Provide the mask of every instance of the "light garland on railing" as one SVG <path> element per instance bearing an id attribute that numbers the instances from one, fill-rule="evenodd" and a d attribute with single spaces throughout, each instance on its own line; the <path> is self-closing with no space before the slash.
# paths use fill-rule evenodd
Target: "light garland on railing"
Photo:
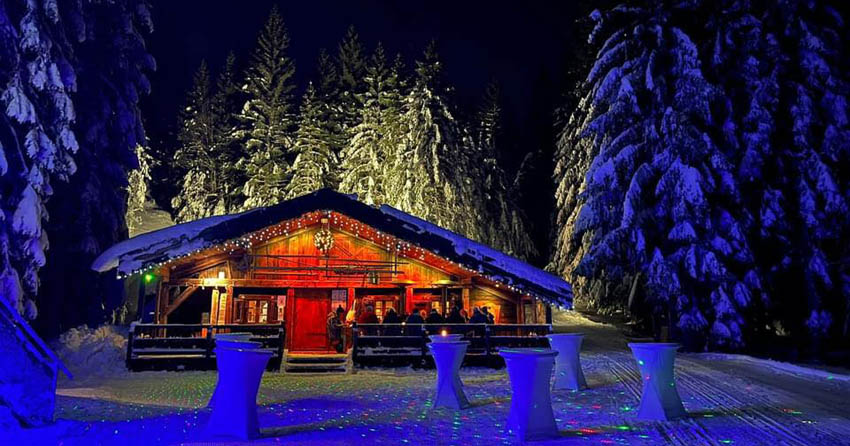
<path id="1" fill-rule="evenodd" d="M 552 299 L 530 291 L 523 286 L 513 285 L 513 279 L 487 274 L 482 269 L 480 264 L 476 270 L 469 266 L 440 256 L 413 243 L 382 232 L 338 212 L 324 210 L 309 212 L 299 217 L 243 235 L 237 238 L 218 243 L 210 243 L 203 247 L 160 262 L 149 264 L 125 274 L 117 273 L 118 279 L 123 279 L 136 274 L 147 273 L 167 265 L 208 250 L 215 250 L 232 254 L 238 251 L 249 251 L 257 245 L 281 236 L 285 237 L 300 230 L 320 223 L 322 218 L 328 218 L 328 234 L 319 235 L 325 228 L 318 231 L 314 240 L 315 247 L 321 251 L 320 245 L 330 247 L 333 243 L 331 228 L 345 232 L 360 239 L 374 243 L 390 252 L 396 252 L 400 256 L 425 262 L 430 260 L 434 263 L 447 263 L 453 267 L 471 274 L 480 276 L 493 283 L 496 288 L 509 290 L 526 297 L 544 300 Z"/>

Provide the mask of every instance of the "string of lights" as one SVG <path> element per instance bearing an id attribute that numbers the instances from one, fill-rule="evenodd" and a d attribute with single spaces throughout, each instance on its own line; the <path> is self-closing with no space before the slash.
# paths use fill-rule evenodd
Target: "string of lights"
<path id="1" fill-rule="evenodd" d="M 219 253 L 235 254 L 239 252 L 246 252 L 280 237 L 287 237 L 302 230 L 321 224 L 323 219 L 327 219 L 327 228 L 341 232 L 375 244 L 389 252 L 396 253 L 398 256 L 433 264 L 446 266 L 470 275 L 480 276 L 489 281 L 498 289 L 505 289 L 532 298 L 551 300 L 551 296 L 542 296 L 529 290 L 521 285 L 514 284 L 510 277 L 497 276 L 485 273 L 482 266 L 474 267 L 448 259 L 412 243 L 381 231 L 336 211 L 319 210 L 306 213 L 294 219 L 283 221 L 277 224 L 222 242 L 211 242 L 206 246 L 157 262 L 151 263 L 125 274 L 118 273 L 118 278 L 123 279 L 136 274 L 150 274 L 186 259 L 206 252 L 210 254 Z M 324 245 L 333 244 L 332 239 L 320 241 Z M 316 240 L 317 249 L 321 250 Z"/>

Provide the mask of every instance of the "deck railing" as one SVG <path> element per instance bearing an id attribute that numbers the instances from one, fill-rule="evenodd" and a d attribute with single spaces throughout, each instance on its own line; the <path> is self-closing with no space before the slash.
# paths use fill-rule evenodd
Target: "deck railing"
<path id="1" fill-rule="evenodd" d="M 438 335 L 445 331 L 448 334 L 463 334 L 463 340 L 469 341 L 466 357 L 468 363 L 475 362 L 490 365 L 501 365 L 500 358 L 497 354 L 500 348 L 517 348 L 548 347 L 548 340 L 544 337 L 553 332 L 551 324 L 403 324 L 355 324 L 352 331 L 353 337 L 352 354 L 354 363 L 358 365 L 373 363 L 406 362 L 421 365 L 428 363 L 430 356 L 427 346 L 429 335 Z"/>
<path id="2" fill-rule="evenodd" d="M 269 370 L 279 369 L 283 355 L 285 328 L 283 324 L 243 325 L 179 324 L 148 324 L 132 323 L 129 333 L 126 360 L 127 368 L 132 371 L 147 370 L 181 370 L 185 369 L 208 370 L 215 368 L 214 337 L 218 333 L 247 332 L 253 333 L 250 340 L 263 343 L 261 348 L 273 350 L 274 354 L 268 365 Z"/>

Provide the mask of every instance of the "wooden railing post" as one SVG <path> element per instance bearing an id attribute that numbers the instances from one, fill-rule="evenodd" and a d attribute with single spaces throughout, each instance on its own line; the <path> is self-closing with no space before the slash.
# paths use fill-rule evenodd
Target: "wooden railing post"
<path id="1" fill-rule="evenodd" d="M 427 355 L 427 345 L 428 333 L 424 324 L 420 325 L 420 332 L 421 352 L 420 365 L 424 366 Z"/>
<path id="2" fill-rule="evenodd" d="M 132 352 L 134 340 L 135 322 L 131 322 L 130 329 L 128 335 L 128 339 L 126 359 L 126 366 L 128 370 L 133 371 L 132 366 Z"/>
<path id="3" fill-rule="evenodd" d="M 355 321 L 352 325 L 352 363 L 355 364 L 357 363 L 358 342 L 359 334 L 359 330 Z"/>
<path id="4" fill-rule="evenodd" d="M 285 341 L 285 323 L 280 321 L 279 330 L 279 343 L 277 351 L 278 355 L 278 360 L 277 369 L 279 369 L 282 365 L 284 349 Z"/>
<path id="5" fill-rule="evenodd" d="M 206 347 L 205 358 L 208 363 L 212 363 L 213 338 L 212 333 L 213 335 L 213 329 L 214 325 L 210 324 L 205 338 L 206 340 Z"/>
<path id="6" fill-rule="evenodd" d="M 491 354 L 490 331 L 490 325 L 488 324 L 489 325 L 485 325 L 485 355 L 489 363 Z"/>

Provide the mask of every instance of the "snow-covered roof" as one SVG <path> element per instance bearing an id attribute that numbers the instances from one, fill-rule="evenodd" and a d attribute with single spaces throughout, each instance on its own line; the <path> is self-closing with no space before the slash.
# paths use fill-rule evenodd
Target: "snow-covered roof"
<path id="1" fill-rule="evenodd" d="M 571 306 L 573 297 L 570 285 L 561 278 L 543 271 L 509 255 L 386 205 L 376 208 L 357 201 L 356 196 L 342 194 L 329 189 L 322 190 L 270 206 L 231 215 L 211 217 L 177 225 L 140 235 L 118 243 L 101 254 L 92 264 L 92 269 L 103 272 L 117 268 L 119 274 L 131 274 L 152 266 L 238 238 L 246 234 L 316 211 L 334 211 L 359 221 L 377 230 L 413 244 L 474 271 L 492 280 L 506 284 L 520 292 L 531 294 L 556 305 Z"/>

